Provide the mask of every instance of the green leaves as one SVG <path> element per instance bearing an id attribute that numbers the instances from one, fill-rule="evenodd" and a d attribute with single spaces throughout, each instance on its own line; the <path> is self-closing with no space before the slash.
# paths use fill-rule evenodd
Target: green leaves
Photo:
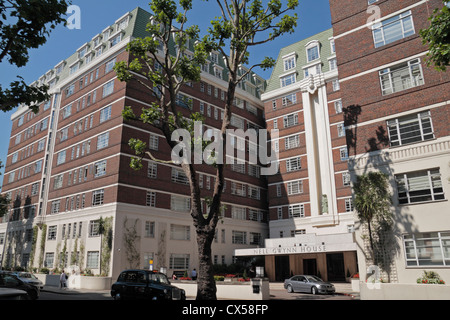
<path id="1" fill-rule="evenodd" d="M 433 15 L 429 18 L 430 24 L 429 28 L 420 30 L 420 34 L 423 40 L 423 44 L 428 44 L 429 50 L 427 64 L 429 66 L 434 65 L 435 69 L 439 71 L 446 71 L 446 67 L 450 65 L 450 10 L 446 3 L 448 1 L 443 1 L 444 3 L 442 10 L 436 9 L 433 13 Z"/>

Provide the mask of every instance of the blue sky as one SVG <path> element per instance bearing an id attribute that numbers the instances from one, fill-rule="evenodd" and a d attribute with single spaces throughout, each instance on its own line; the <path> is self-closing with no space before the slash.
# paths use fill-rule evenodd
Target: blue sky
<path id="1" fill-rule="evenodd" d="M 70 29 L 61 25 L 51 32 L 46 43 L 39 48 L 30 51 L 30 59 L 26 67 L 18 68 L 9 65 L 5 59 L 0 65 L 0 84 L 6 88 L 19 75 L 23 77 L 27 83 L 31 83 L 52 68 L 59 62 L 73 54 L 79 47 L 112 23 L 121 16 L 139 6 L 146 10 L 150 11 L 147 0 L 72 0 L 72 4 L 81 7 L 81 29 Z M 258 63 L 266 56 L 277 58 L 279 49 L 332 27 L 328 0 L 300 0 L 296 12 L 298 16 L 298 25 L 295 32 L 281 37 L 269 43 L 255 48 L 250 54 L 250 64 Z M 194 0 L 193 8 L 188 17 L 190 24 L 198 24 L 202 34 L 205 34 L 211 20 L 219 14 L 216 1 Z M 0 113 L 0 160 L 5 163 L 8 149 L 11 126 L 10 116 L 14 111 L 6 113 Z M 263 71 L 256 72 L 268 80 L 271 74 L 271 70 Z M 4 178 L 0 177 L 0 187 Z M 0 172 L 4 173 L 4 167 Z"/>

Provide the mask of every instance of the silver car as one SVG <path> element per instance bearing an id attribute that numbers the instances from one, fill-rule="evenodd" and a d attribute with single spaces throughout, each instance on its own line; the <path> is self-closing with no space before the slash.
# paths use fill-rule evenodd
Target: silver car
<path id="1" fill-rule="evenodd" d="M 43 289 L 44 285 L 42 281 L 38 279 L 35 275 L 29 272 L 13 272 L 19 279 L 26 283 L 34 286 L 37 287 L 41 290 Z"/>
<path id="2" fill-rule="evenodd" d="M 315 276 L 309 275 L 296 275 L 284 281 L 284 288 L 288 290 L 289 293 L 298 292 L 302 292 L 314 294 L 323 293 L 327 293 L 331 294 L 335 293 L 335 288 L 333 284 L 326 282 L 319 278 Z"/>

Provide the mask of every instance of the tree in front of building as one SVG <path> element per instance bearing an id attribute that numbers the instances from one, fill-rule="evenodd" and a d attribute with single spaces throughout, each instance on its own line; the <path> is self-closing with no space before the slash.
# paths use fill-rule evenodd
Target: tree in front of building
<path id="1" fill-rule="evenodd" d="M 45 43 L 51 31 L 56 25 L 65 21 L 63 17 L 67 10 L 69 4 L 64 0 L 38 0 L 30 1 L 8 0 L 0 0 L 0 64 L 6 58 L 9 63 L 18 67 L 22 67 L 26 65 L 29 59 L 28 49 L 37 48 Z M 39 103 L 49 100 L 48 89 L 47 85 L 37 86 L 29 86 L 25 83 L 23 78 L 19 76 L 17 80 L 11 83 L 8 88 L 3 88 L 0 84 L 0 110 L 6 112 L 22 104 L 28 105 L 34 112 L 38 111 Z"/>
<path id="2" fill-rule="evenodd" d="M 189 142 L 185 141 L 193 150 L 200 145 L 203 152 L 210 142 L 195 141 L 193 121 L 203 121 L 202 114 L 192 112 L 192 101 L 180 94 L 181 88 L 191 82 L 199 82 L 201 78 L 201 66 L 205 64 L 212 50 L 222 53 L 228 69 L 228 87 L 225 102 L 224 117 L 220 131 L 225 152 L 226 140 L 226 130 L 230 125 L 236 86 L 251 72 L 252 67 L 242 74 L 240 67 L 249 61 L 249 48 L 272 40 L 286 32 L 291 32 L 296 24 L 296 17 L 284 16 L 279 22 L 275 23 L 276 18 L 297 6 L 297 1 L 289 1 L 285 10 L 280 0 L 271 0 L 265 8 L 260 1 L 217 1 L 222 14 L 221 18 L 213 21 L 208 35 L 200 39 L 198 26 L 186 27 L 188 11 L 192 9 L 192 1 L 182 0 L 178 3 L 182 10 L 178 13 L 176 1 L 154 0 L 149 3 L 154 14 L 146 28 L 150 36 L 132 41 L 127 49 L 135 59 L 130 62 L 120 62 L 116 64 L 115 71 L 121 81 L 138 81 L 156 100 L 147 108 L 143 108 L 140 116 L 136 116 L 132 107 L 126 107 L 123 113 L 125 120 L 134 123 L 140 122 L 151 125 L 161 131 L 173 152 L 178 144 L 171 135 L 177 130 L 186 130 L 192 138 Z M 197 178 L 195 161 L 183 161 L 179 164 L 185 175 L 190 187 L 190 210 L 197 236 L 199 265 L 197 283 L 197 299 L 216 299 L 216 287 L 214 279 L 211 248 L 215 233 L 221 204 L 221 198 L 224 185 L 224 164 L 213 161 L 212 165 L 216 171 L 213 195 L 207 199 L 209 211 L 205 212 L 202 207 L 201 192 Z M 137 139 L 130 139 L 129 144 L 138 156 L 131 160 L 131 168 L 142 169 L 141 159 L 146 156 L 156 161 L 164 161 L 154 157 L 146 143 Z M 273 66 L 274 59 L 265 59 L 259 66 L 266 68 Z M 263 39 L 257 39 L 257 33 L 270 33 Z M 187 150 L 180 150 L 184 157 L 188 154 Z M 211 152 L 210 158 L 214 158 L 215 154 Z M 226 52 L 227 44 L 230 49 Z"/>
<path id="3" fill-rule="evenodd" d="M 356 181 L 353 186 L 354 196 L 354 208 L 356 211 L 359 219 L 362 224 L 367 224 L 372 261 L 376 264 L 379 263 L 377 251 L 380 247 L 374 238 L 378 240 L 383 237 L 382 232 L 386 232 L 392 225 L 393 217 L 391 207 L 391 196 L 389 190 L 388 176 L 383 173 L 374 171 L 366 173 L 356 177 Z"/>
<path id="4" fill-rule="evenodd" d="M 429 59 L 427 62 L 428 65 L 434 65 L 436 70 L 445 71 L 450 64 L 450 2 L 444 0 L 442 9 L 435 9 L 432 16 L 429 19 L 430 25 L 427 29 L 420 30 L 420 34 L 423 40 L 423 44 L 428 45 L 429 50 L 428 55 Z"/>

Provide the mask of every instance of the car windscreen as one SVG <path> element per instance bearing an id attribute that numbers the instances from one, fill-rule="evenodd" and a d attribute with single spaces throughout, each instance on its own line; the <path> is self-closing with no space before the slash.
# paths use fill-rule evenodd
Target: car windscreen
<path id="1" fill-rule="evenodd" d="M 323 280 L 315 276 L 305 276 L 309 282 L 323 282 Z"/>
<path id="2" fill-rule="evenodd" d="M 164 274 L 157 274 L 153 273 L 155 274 L 149 274 L 150 280 L 157 283 L 169 284 L 169 282 L 167 278 Z"/>

